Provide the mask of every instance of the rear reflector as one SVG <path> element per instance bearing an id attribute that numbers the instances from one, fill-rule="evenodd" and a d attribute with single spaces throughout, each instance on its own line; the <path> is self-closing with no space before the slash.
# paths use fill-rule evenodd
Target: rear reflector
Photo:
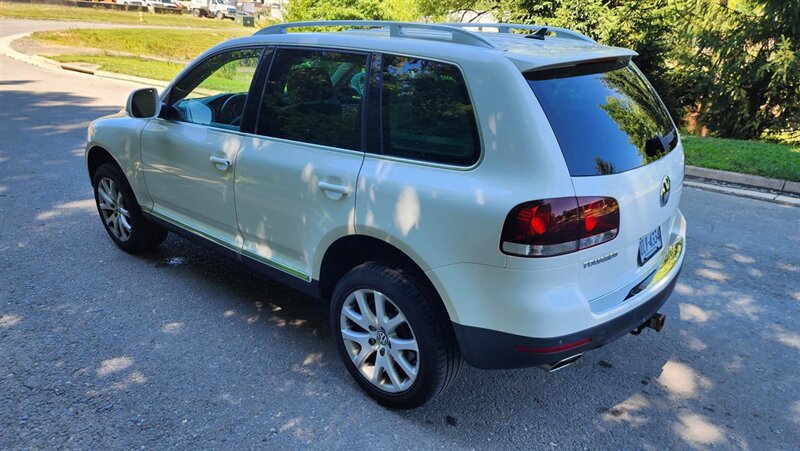
<path id="1" fill-rule="evenodd" d="M 589 343 L 592 340 L 589 338 L 585 338 L 574 342 L 562 345 L 547 347 L 532 347 L 521 345 L 515 346 L 515 350 L 519 352 L 541 354 L 561 352 L 577 348 Z"/>
<path id="2" fill-rule="evenodd" d="M 523 203 L 512 209 L 505 221 L 501 239 L 501 251 L 507 254 L 529 257 L 545 257 L 565 254 L 592 247 L 613 240 L 618 234 L 620 220 L 618 203 L 615 199 L 608 197 L 563 197 Z"/>

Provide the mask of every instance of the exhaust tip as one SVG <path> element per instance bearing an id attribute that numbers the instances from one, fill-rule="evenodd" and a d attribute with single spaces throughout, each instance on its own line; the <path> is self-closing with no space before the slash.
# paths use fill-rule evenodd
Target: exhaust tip
<path id="1" fill-rule="evenodd" d="M 558 361 L 542 365 L 541 366 L 544 370 L 551 373 L 557 371 L 573 364 L 576 362 L 582 357 L 583 353 L 581 353 L 568 357 Z"/>

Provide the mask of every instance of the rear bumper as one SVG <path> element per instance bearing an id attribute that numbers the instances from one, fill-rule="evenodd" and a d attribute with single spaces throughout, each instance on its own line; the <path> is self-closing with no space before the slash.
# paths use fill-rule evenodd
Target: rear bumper
<path id="1" fill-rule="evenodd" d="M 672 278 L 649 299 L 633 309 L 609 321 L 588 329 L 559 337 L 543 338 L 528 337 L 476 327 L 453 324 L 462 355 L 468 364 L 477 368 L 492 369 L 518 368 L 542 365 L 559 361 L 566 358 L 607 344 L 625 335 L 645 322 L 661 308 L 673 291 L 681 268 L 677 267 Z M 562 351 L 557 350 L 576 343 L 585 343 Z"/>
<path id="2" fill-rule="evenodd" d="M 624 292 L 618 293 L 620 303 L 600 313 L 594 313 L 587 302 L 575 297 L 558 296 L 550 302 L 532 301 L 530 305 L 536 308 L 523 309 L 527 304 L 503 302 L 511 295 L 496 297 L 488 304 L 495 308 L 483 312 L 500 311 L 502 322 L 485 314 L 485 324 L 467 324 L 454 320 L 454 329 L 463 357 L 470 365 L 480 368 L 517 368 L 549 364 L 591 349 L 602 346 L 624 335 L 643 324 L 661 308 L 673 291 L 683 264 L 685 253 L 685 222 L 679 214 L 677 223 L 660 261 L 645 278 L 637 281 L 635 286 L 626 286 Z M 520 332 L 496 328 L 493 324 L 506 324 L 513 319 L 530 326 Z M 553 281 L 558 277 L 557 272 L 548 272 Z M 550 333 L 541 333 L 542 330 L 562 332 Z"/>

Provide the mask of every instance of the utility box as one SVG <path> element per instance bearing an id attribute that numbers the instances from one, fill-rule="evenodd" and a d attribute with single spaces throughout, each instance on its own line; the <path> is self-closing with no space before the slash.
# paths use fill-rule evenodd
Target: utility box
<path id="1" fill-rule="evenodd" d="M 237 23 L 245 27 L 254 27 L 254 17 L 249 15 L 243 15 L 239 14 L 241 15 L 236 15 L 235 19 L 236 23 Z"/>

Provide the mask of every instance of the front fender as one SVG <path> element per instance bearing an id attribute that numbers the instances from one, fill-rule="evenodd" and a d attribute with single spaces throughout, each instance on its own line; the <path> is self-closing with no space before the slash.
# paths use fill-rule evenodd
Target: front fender
<path id="1" fill-rule="evenodd" d="M 88 171 L 90 171 L 90 160 L 96 152 L 104 151 L 109 155 L 125 174 L 130 185 L 142 210 L 148 213 L 152 208 L 153 202 L 148 193 L 142 169 L 140 146 L 141 131 L 150 119 L 131 118 L 123 112 L 95 120 L 89 125 L 85 155 L 85 163 Z"/>

